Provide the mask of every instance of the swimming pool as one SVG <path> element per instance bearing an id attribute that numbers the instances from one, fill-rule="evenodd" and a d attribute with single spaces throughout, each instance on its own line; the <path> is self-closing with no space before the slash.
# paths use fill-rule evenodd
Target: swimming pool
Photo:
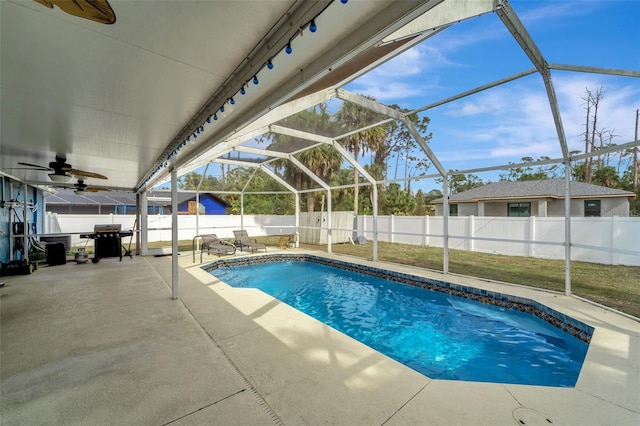
<path id="1" fill-rule="evenodd" d="M 204 268 L 231 286 L 257 288 L 431 378 L 443 379 L 553 386 L 575 386 L 593 329 L 535 302 L 465 287 L 343 262 L 337 262 L 309 255 L 271 255 L 257 258 L 218 261 Z"/>

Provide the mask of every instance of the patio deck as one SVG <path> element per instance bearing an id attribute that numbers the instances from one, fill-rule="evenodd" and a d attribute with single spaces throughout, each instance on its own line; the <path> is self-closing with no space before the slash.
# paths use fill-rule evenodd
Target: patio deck
<path id="1" fill-rule="evenodd" d="M 32 275 L 1 278 L 7 284 L 0 290 L 1 424 L 137 424 L 366 425 L 469 424 L 513 425 L 520 424 L 595 424 L 640 425 L 640 323 L 575 298 L 529 289 L 451 276 L 447 280 L 531 298 L 592 325 L 596 329 L 576 388 L 561 388 L 432 380 L 255 289 L 233 289 L 193 264 L 190 252 L 179 256 L 180 300 L 170 300 L 171 257 L 141 257 L 103 260 L 97 264 L 70 264 L 41 268 Z M 441 275 L 385 263 L 384 267 L 442 279 Z M 205 255 L 205 263 L 218 258 Z"/>

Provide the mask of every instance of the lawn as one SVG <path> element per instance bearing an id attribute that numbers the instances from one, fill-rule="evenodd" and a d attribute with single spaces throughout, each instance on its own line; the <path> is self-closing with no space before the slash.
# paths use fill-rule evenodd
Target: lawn
<path id="1" fill-rule="evenodd" d="M 449 272 L 458 274 L 564 292 L 564 261 L 480 253 L 457 250 L 449 250 Z M 601 304 L 640 318 L 640 267 L 595 264 L 575 261 L 571 263 L 572 293 Z M 441 271 L 443 263 L 443 252 L 441 248 L 393 243 L 378 242 L 378 260 Z M 372 259 L 372 242 L 364 245 L 338 244 L 331 245 L 333 253 Z M 275 248 L 278 244 L 278 237 L 259 237 L 258 241 Z M 192 241 L 179 241 L 179 251 L 192 251 Z M 301 248 L 326 251 L 326 246 L 301 244 Z M 153 244 L 169 246 L 169 242 Z"/>

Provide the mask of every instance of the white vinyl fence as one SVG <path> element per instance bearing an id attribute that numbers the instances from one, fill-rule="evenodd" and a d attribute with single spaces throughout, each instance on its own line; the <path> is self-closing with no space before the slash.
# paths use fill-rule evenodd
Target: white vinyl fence
<path id="1" fill-rule="evenodd" d="M 457 216 L 449 218 L 449 247 L 453 249 L 551 259 L 564 259 L 564 246 L 565 230 L 564 217 L 530 217 L 526 218 Z M 640 217 L 571 217 L 571 260 L 606 264 L 640 266 Z M 443 247 L 443 216 L 433 216 L 409 217 L 403 216 L 378 216 L 378 241 L 425 245 L 439 247 Z M 369 239 L 373 238 L 373 217 L 361 215 L 358 219 L 358 233 Z"/>
<path id="2" fill-rule="evenodd" d="M 229 239 L 234 237 L 232 230 L 245 229 L 250 236 L 281 235 L 295 233 L 295 216 L 265 215 L 246 215 L 242 218 L 234 215 L 203 215 L 198 217 L 196 225 L 196 215 L 178 215 L 178 240 L 192 240 L 196 235 L 209 234 L 215 234 L 222 239 Z M 135 215 L 87 215 L 47 213 L 45 233 L 64 234 L 71 234 L 71 245 L 75 247 L 87 245 L 92 246 L 93 241 L 80 238 L 80 234 L 93 232 L 95 225 L 108 224 L 120 224 L 123 231 L 134 229 Z M 148 241 L 171 241 L 171 215 L 148 215 Z M 123 244 L 128 243 L 128 238 L 123 238 Z"/>
<path id="3" fill-rule="evenodd" d="M 449 218 L 449 247 L 453 249 L 553 259 L 564 259 L 564 217 L 538 217 L 520 218 L 460 216 Z M 585 218 L 571 217 L 572 260 L 606 264 L 640 266 L 640 217 L 601 217 Z M 295 216 L 247 215 L 243 217 L 232 215 L 199 216 L 196 234 L 196 215 L 178 215 L 179 240 L 193 239 L 198 234 L 214 233 L 221 238 L 233 238 L 233 230 L 243 228 L 252 236 L 281 235 L 295 233 Z M 382 241 L 439 247 L 443 246 L 443 218 L 439 216 L 408 217 L 404 216 L 378 216 L 378 240 Z M 73 246 L 82 246 L 88 241 L 80 238 L 78 234 L 92 232 L 95 224 L 120 223 L 123 231 L 133 229 L 135 217 L 127 215 L 63 215 L 47 213 L 46 233 L 57 233 L 70 234 Z M 148 241 L 171 241 L 171 215 L 149 215 L 148 220 Z M 333 238 L 342 235 L 350 235 L 353 225 L 343 212 L 334 212 L 332 218 L 332 242 L 343 242 L 344 238 Z M 369 216 L 358 216 L 358 235 L 373 240 L 373 218 Z M 313 220 L 305 225 L 301 219 L 301 237 L 305 229 L 314 228 Z M 321 220 L 317 227 L 326 228 L 326 220 Z"/>

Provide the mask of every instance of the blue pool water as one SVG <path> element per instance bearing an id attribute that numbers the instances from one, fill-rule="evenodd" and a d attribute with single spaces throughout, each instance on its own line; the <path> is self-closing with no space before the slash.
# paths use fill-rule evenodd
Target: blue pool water
<path id="1" fill-rule="evenodd" d="M 211 273 L 233 287 L 257 288 L 278 299 L 431 378 L 456 380 L 570 387 L 574 387 L 588 347 L 587 344 L 533 315 L 470 300 L 312 262 L 278 261 L 216 269 Z"/>

